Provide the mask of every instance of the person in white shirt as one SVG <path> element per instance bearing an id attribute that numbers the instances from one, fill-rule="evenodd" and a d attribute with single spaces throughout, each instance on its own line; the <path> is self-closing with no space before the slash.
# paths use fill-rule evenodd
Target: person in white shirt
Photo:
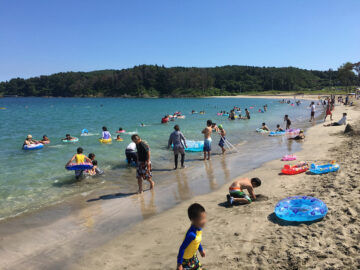
<path id="1" fill-rule="evenodd" d="M 347 113 L 343 113 L 343 117 L 337 122 L 332 123 L 327 125 L 323 125 L 326 127 L 333 126 L 337 126 L 346 125 L 347 117 Z"/>
<path id="2" fill-rule="evenodd" d="M 310 106 L 311 108 L 311 117 L 309 122 L 315 121 L 315 104 L 313 101 Z"/>
<path id="3" fill-rule="evenodd" d="M 137 164 L 137 151 L 136 144 L 133 142 L 131 142 L 126 148 L 125 153 L 127 161 L 129 165 L 133 162 L 133 163 Z"/>

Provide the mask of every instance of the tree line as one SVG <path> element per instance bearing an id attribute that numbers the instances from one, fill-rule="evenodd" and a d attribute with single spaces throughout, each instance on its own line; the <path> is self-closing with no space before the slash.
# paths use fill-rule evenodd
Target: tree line
<path id="1" fill-rule="evenodd" d="M 233 95 L 246 92 L 268 91 L 272 90 L 281 91 L 312 91 L 329 87 L 358 85 L 360 81 L 360 62 L 358 63 L 346 63 L 335 71 L 330 69 L 326 71 L 308 70 L 291 67 L 282 68 L 268 67 L 238 66 L 227 66 L 207 68 L 200 68 L 174 67 L 168 68 L 156 65 L 142 65 L 120 70 L 104 70 L 89 72 L 62 72 L 47 76 L 40 76 L 27 79 L 17 78 L 0 83 L 0 95 L 37 96 L 58 96 L 65 97 L 88 96 L 111 96 L 116 97 L 125 96 L 158 96 L 162 97 L 171 96 L 200 96 L 223 95 Z"/>

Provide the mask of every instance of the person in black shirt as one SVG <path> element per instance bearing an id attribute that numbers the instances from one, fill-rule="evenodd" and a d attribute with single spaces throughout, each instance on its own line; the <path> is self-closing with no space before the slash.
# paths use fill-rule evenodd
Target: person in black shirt
<path id="1" fill-rule="evenodd" d="M 137 152 L 138 166 L 136 174 L 136 176 L 138 180 L 138 188 L 139 186 L 138 194 L 143 193 L 142 181 L 147 180 L 150 184 L 150 189 L 154 189 L 154 183 L 152 180 L 152 173 L 150 157 L 150 149 L 148 145 L 144 142 L 141 139 L 137 134 L 136 134 L 131 137 L 132 141 L 136 144 Z"/>

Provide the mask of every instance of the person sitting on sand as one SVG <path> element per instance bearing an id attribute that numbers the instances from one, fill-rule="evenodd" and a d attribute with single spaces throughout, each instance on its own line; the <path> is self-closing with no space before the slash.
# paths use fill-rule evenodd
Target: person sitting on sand
<path id="1" fill-rule="evenodd" d="M 225 139 L 226 133 L 226 132 L 222 125 L 220 125 L 219 124 L 218 129 L 219 132 L 218 132 L 221 137 L 219 142 L 218 144 L 220 147 L 222 151 L 222 154 L 224 154 L 226 150 L 225 147 L 225 143 L 226 137 Z"/>
<path id="2" fill-rule="evenodd" d="M 288 115 L 286 115 L 284 116 L 284 120 L 286 123 L 286 130 L 289 129 L 290 129 L 291 125 L 291 120 L 290 120 Z"/>
<path id="3" fill-rule="evenodd" d="M 152 172 L 150 156 L 150 149 L 148 145 L 144 142 L 141 139 L 137 134 L 133 134 L 131 138 L 132 140 L 136 145 L 137 152 L 138 168 L 136 172 L 136 176 L 138 181 L 138 192 L 139 194 L 143 193 L 143 187 L 142 182 L 143 180 L 147 180 L 150 184 L 150 189 L 153 189 L 155 184 L 152 180 Z"/>
<path id="4" fill-rule="evenodd" d="M 302 130 L 300 130 L 299 134 L 296 136 L 292 138 L 289 138 L 289 140 L 301 140 L 305 139 L 304 131 Z"/>
<path id="5" fill-rule="evenodd" d="M 71 134 L 66 134 L 65 138 L 61 140 L 68 141 L 70 141 L 75 139 L 76 138 L 69 135 Z"/>
<path id="6" fill-rule="evenodd" d="M 326 127 L 333 126 L 337 126 L 346 125 L 347 119 L 347 113 L 343 113 L 343 117 L 337 122 L 332 123 L 327 125 L 323 125 Z"/>
<path id="7" fill-rule="evenodd" d="M 276 128 L 277 126 L 276 132 L 283 132 L 284 131 L 280 126 L 278 123 L 277 125 Z"/>
<path id="8" fill-rule="evenodd" d="M 213 124 L 211 120 L 207 120 L 207 126 L 206 128 L 202 130 L 202 134 L 204 134 L 204 145 L 203 149 L 204 155 L 204 160 L 210 160 L 211 149 L 211 145 L 212 139 L 211 140 L 212 130 L 212 124 Z"/>
<path id="9" fill-rule="evenodd" d="M 79 147 L 77 149 L 77 153 L 70 159 L 66 165 L 66 166 L 70 165 L 75 159 L 75 163 L 77 164 L 81 164 L 87 162 L 92 163 L 92 160 L 84 155 L 83 152 L 83 148 Z M 75 175 L 76 179 L 78 179 L 82 176 L 83 172 L 83 170 L 75 170 Z"/>
<path id="10" fill-rule="evenodd" d="M 38 144 L 39 142 L 33 139 L 32 135 L 31 134 L 27 135 L 27 136 L 23 144 L 23 146 L 28 145 L 34 144 Z"/>
<path id="11" fill-rule="evenodd" d="M 177 258 L 177 270 L 201 270 L 201 265 L 197 257 L 197 250 L 203 258 L 205 256 L 205 252 L 201 244 L 202 238 L 202 230 L 206 224 L 207 220 L 205 210 L 203 206 L 197 203 L 193 203 L 188 209 L 188 216 L 191 222 L 191 225 L 186 234 L 182 244 L 180 246 Z"/>
<path id="12" fill-rule="evenodd" d="M 229 193 L 227 196 L 227 201 L 229 205 L 233 205 L 235 203 L 242 204 L 246 204 L 250 203 L 254 200 L 256 200 L 256 196 L 254 192 L 254 188 L 261 186 L 261 180 L 258 178 L 238 178 L 240 179 L 236 179 L 230 186 L 229 189 Z M 250 198 L 246 193 L 245 195 L 244 189 L 245 189 L 249 192 L 250 196 Z"/>
<path id="13" fill-rule="evenodd" d="M 267 127 L 265 121 L 263 124 L 262 122 L 262 126 L 263 127 L 259 128 L 265 131 L 269 131 L 271 130 Z"/>

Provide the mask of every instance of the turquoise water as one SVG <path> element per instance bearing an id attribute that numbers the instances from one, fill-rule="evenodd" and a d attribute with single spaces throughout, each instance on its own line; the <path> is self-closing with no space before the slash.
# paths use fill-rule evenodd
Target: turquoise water
<path id="1" fill-rule="evenodd" d="M 305 109 L 309 103 L 305 101 L 299 106 L 291 106 L 287 104 L 280 104 L 277 100 L 261 99 L 216 98 L 190 99 L 168 99 L 72 98 L 2 98 L 0 102 L 0 107 L 5 107 L 5 110 L 0 110 L 0 171 L 0 215 L 1 219 L 58 202 L 70 196 L 96 189 L 112 186 L 121 186 L 123 191 L 136 191 L 136 183 L 132 172 L 126 167 L 124 149 L 130 141 L 131 134 L 138 133 L 151 146 L 153 167 L 160 170 L 172 168 L 172 153 L 166 149 L 168 137 L 173 130 L 174 121 L 161 126 L 160 121 L 165 114 L 171 114 L 176 111 L 181 111 L 187 118 L 175 120 L 187 138 L 193 140 L 202 140 L 201 130 L 205 127 L 206 120 L 210 119 L 219 124 L 223 124 L 228 133 L 229 142 L 240 145 L 255 143 L 251 151 L 262 152 L 259 141 L 270 142 L 279 139 L 258 134 L 253 131 L 264 122 L 272 129 L 278 123 L 283 126 L 283 115 L 288 114 L 295 125 L 309 118 L 309 110 Z M 75 182 L 73 172 L 65 171 L 64 166 L 79 146 L 83 147 L 85 155 L 93 151 L 100 166 L 105 172 L 104 176 L 87 179 L 81 182 Z M 234 105 L 243 109 L 251 107 L 251 121 L 243 120 L 228 121 L 226 117 L 218 116 L 217 112 L 223 110 L 229 111 Z M 52 142 L 39 151 L 24 151 L 21 146 L 27 134 L 32 134 L 35 139 L 40 139 L 45 133 Z M 97 142 L 103 125 L 108 127 L 114 138 L 119 127 L 124 128 L 129 134 L 123 134 L 124 141 L 106 145 Z M 78 143 L 62 143 L 61 140 L 68 133 L 79 138 Z M 265 104 L 268 104 L 268 112 L 260 114 L 257 110 Z M 83 128 L 87 128 L 92 136 L 79 136 Z M 218 138 L 214 135 L 214 152 L 221 152 L 217 145 Z M 207 114 L 190 114 L 191 110 L 199 111 L 204 110 Z M 187 159 L 199 158 L 199 154 L 188 154 Z M 142 122 L 145 126 L 141 127 Z"/>

